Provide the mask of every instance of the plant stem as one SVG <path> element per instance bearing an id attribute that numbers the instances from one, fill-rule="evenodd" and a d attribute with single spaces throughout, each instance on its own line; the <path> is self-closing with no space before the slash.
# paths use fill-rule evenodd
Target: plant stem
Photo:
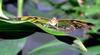
<path id="1" fill-rule="evenodd" d="M 77 38 L 74 42 L 73 47 L 74 45 L 77 49 L 78 48 L 83 52 L 87 52 L 87 50 L 85 46 L 84 46 L 79 38 Z"/>
<path id="2" fill-rule="evenodd" d="M 0 12 L 2 9 L 2 0 L 0 0 Z"/>
<path id="3" fill-rule="evenodd" d="M 17 7 L 18 5 L 17 13 L 18 18 L 19 17 L 23 16 L 23 4 L 24 0 L 18 0 Z"/>
<path id="4" fill-rule="evenodd" d="M 10 19 L 8 17 L 4 15 L 2 8 L 2 2 L 3 4 L 2 0 L 0 0 L 0 17 L 2 17 L 8 19 Z"/>

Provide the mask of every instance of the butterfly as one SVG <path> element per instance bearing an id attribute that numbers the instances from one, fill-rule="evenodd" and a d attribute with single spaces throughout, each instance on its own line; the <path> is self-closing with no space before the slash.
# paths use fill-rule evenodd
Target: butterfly
<path id="1" fill-rule="evenodd" d="M 94 25 L 94 24 L 88 22 L 77 20 L 71 19 L 73 20 L 69 19 L 58 19 L 54 17 L 49 21 L 48 21 L 50 25 L 51 25 L 57 29 L 58 30 L 67 32 L 71 32 L 77 29 L 80 29 L 81 28 L 85 30 L 91 29 Z"/>
<path id="2" fill-rule="evenodd" d="M 80 29 L 81 28 L 86 30 L 91 29 L 94 25 L 94 24 L 87 22 L 79 20 L 69 19 L 58 19 L 55 17 L 54 17 L 50 19 L 45 18 L 43 17 L 29 16 L 22 16 L 24 17 L 19 17 L 18 19 L 31 22 L 33 23 L 40 24 L 43 26 L 51 28 L 62 31 L 67 32 L 72 32 L 77 29 Z"/>

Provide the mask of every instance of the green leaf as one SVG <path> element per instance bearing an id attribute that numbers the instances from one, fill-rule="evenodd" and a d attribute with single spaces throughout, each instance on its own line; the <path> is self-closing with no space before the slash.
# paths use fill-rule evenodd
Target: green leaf
<path id="1" fill-rule="evenodd" d="M 21 22 L 17 21 L 10 21 L 4 20 L 0 20 L 0 38 L 2 38 L 7 39 L 5 38 L 10 39 L 22 38 L 25 37 L 34 33 L 34 25 L 28 22 L 23 22 L 19 21 Z"/>
<path id="2" fill-rule="evenodd" d="M 97 8 L 100 6 L 96 6 L 88 7 L 88 6 L 84 9 L 83 9 L 85 13 L 85 15 L 90 15 L 95 14 L 100 12 L 100 8 Z"/>
<path id="3" fill-rule="evenodd" d="M 37 25 L 37 24 L 26 21 L 14 21 L 2 20 L 1 18 L 0 23 L 0 34 L 2 37 L 3 38 L 13 38 L 11 39 L 16 38 L 20 38 L 33 34 L 35 32 L 43 32 L 48 33 L 54 35 L 68 35 L 63 32 L 55 30 L 50 28 L 44 27 L 40 25 Z"/>
<path id="4" fill-rule="evenodd" d="M 100 12 L 100 10 L 99 6 L 94 5 L 92 6 L 86 5 L 88 6 L 84 6 L 80 8 L 81 7 L 76 7 L 72 9 L 75 9 L 77 11 L 81 11 L 82 12 L 87 16 L 95 14 Z"/>
<path id="5" fill-rule="evenodd" d="M 88 49 L 88 52 L 83 54 L 84 55 L 100 55 L 100 45 L 96 46 L 90 47 Z"/>
<path id="6" fill-rule="evenodd" d="M 61 36 L 68 36 L 68 34 L 61 31 L 56 30 L 51 28 L 45 27 L 39 24 L 32 23 L 27 21 L 28 22 L 24 21 L 11 21 L 1 20 L 0 23 L 1 21 L 0 28 L 0 33 L 1 31 L 0 35 L 4 37 L 2 38 L 6 37 L 4 38 L 17 38 L 21 37 L 22 39 L 23 35 L 24 37 L 29 35 L 35 32 L 41 32 L 39 31 L 43 32 L 54 35 L 58 36 L 56 35 Z M 77 45 L 79 47 L 76 47 L 83 51 L 87 51 L 86 50 L 84 46 L 79 39 L 76 39 L 76 41 L 74 41 L 75 46 L 74 44 L 75 47 Z M 7 28 L 7 26 L 8 26 L 8 27 Z M 26 34 L 24 34 L 24 33 L 25 33 Z M 29 33 L 29 34 L 28 35 L 28 33 Z"/>
<path id="7" fill-rule="evenodd" d="M 71 49 L 69 48 L 75 49 L 71 46 L 70 46 L 67 44 L 57 40 L 53 41 L 44 45 L 34 49 L 30 52 L 29 51 L 29 55 L 55 55 L 66 49 Z"/>
<path id="8" fill-rule="evenodd" d="M 84 53 L 87 51 L 85 47 L 83 45 L 79 39 L 75 40 L 77 41 L 74 41 L 73 45 L 69 45 L 63 42 L 56 40 L 41 46 L 36 48 L 29 52 L 29 55 L 56 55 L 63 51 L 67 49 L 71 49 L 76 51 L 80 51 L 80 52 Z M 84 52 L 84 51 L 85 51 L 85 52 Z"/>
<path id="9" fill-rule="evenodd" d="M 95 46 L 88 48 L 89 51 L 94 52 L 99 52 L 100 53 L 99 49 L 100 51 L 100 45 L 97 46 Z"/>
<path id="10" fill-rule="evenodd" d="M 62 36 L 63 34 L 63 36 L 67 35 L 67 34 L 61 31 L 55 30 L 50 28 L 44 27 L 40 25 L 36 25 L 39 27 L 44 31 L 50 34 L 55 35 Z"/>
<path id="11" fill-rule="evenodd" d="M 62 4 L 61 9 L 68 10 L 72 9 L 74 7 L 70 6 L 72 5 L 68 3 L 63 5 Z"/>
<path id="12" fill-rule="evenodd" d="M 17 55 L 18 52 L 22 49 L 25 44 L 26 40 L 26 38 L 24 38 L 22 39 L 10 40 L 0 40 L 0 47 L 1 51 L 0 49 L 0 55 Z"/>

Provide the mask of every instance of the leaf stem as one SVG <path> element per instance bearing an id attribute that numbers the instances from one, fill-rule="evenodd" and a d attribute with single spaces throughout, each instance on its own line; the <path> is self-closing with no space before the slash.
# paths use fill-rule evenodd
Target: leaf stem
<path id="1" fill-rule="evenodd" d="M 75 46 L 75 47 L 80 49 L 81 50 L 83 51 L 81 52 L 87 52 L 87 50 L 85 46 L 83 44 L 79 38 L 77 38 L 74 42 L 73 46 Z"/>
<path id="2" fill-rule="evenodd" d="M 23 16 L 23 4 L 24 0 L 18 0 L 17 7 L 18 5 L 17 12 L 17 16 L 19 17 Z"/>
<path id="3" fill-rule="evenodd" d="M 4 15 L 2 8 L 3 5 L 1 4 L 3 3 L 2 0 L 0 0 L 0 17 L 5 17 L 3 18 L 10 19 L 8 17 Z"/>

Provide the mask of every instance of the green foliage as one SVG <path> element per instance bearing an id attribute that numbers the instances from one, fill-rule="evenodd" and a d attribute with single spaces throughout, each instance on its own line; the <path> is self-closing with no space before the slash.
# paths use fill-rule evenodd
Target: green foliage
<path id="1" fill-rule="evenodd" d="M 88 50 L 89 51 L 81 55 L 99 55 L 100 53 L 99 48 L 100 50 L 100 46 L 92 46 L 94 47 L 89 47 Z"/>
<path id="2" fill-rule="evenodd" d="M 92 46 L 94 47 L 90 47 L 88 48 L 89 52 L 89 53 L 86 54 L 90 54 L 99 55 L 100 53 L 99 48 L 100 50 L 100 46 Z"/>
<path id="3" fill-rule="evenodd" d="M 87 21 L 94 24 L 95 25 L 92 30 L 89 31 L 89 33 L 97 33 L 99 34 L 98 30 L 100 29 L 100 21 L 99 23 L 100 17 L 96 16 L 96 20 L 93 16 L 97 14 L 100 14 L 100 7 L 99 9 L 100 4 L 100 0 L 88 0 L 84 1 L 84 2 L 83 6 L 79 6 L 78 2 L 76 1 L 78 0 L 74 0 L 64 1 L 60 3 L 54 2 L 50 0 L 27 0 L 27 1 L 24 5 L 23 1 L 24 2 L 23 0 L 18 0 L 18 6 L 17 10 L 18 8 L 18 14 L 17 12 L 18 17 L 23 15 L 23 11 L 24 11 L 23 7 L 25 8 L 27 13 L 28 13 L 29 16 L 38 16 L 42 17 L 41 16 L 50 18 L 52 17 L 56 17 L 68 19 L 81 19 L 85 21 Z M 10 17 L 9 20 L 6 20 L 0 19 L 0 37 L 4 39 L 11 39 L 9 40 L 0 40 L 0 49 L 3 49 L 0 51 L 0 55 L 15 55 L 21 50 L 25 43 L 26 39 L 25 37 L 29 36 L 30 35 L 35 33 L 36 32 L 41 32 L 50 34 L 52 35 L 63 36 L 67 35 L 66 36 L 70 35 L 67 33 L 65 33 L 61 31 L 55 30 L 51 28 L 44 27 L 40 25 L 37 25 L 33 23 L 25 21 L 18 21 L 17 18 L 12 18 L 16 16 L 14 16 L 8 12 L 2 9 L 2 0 L 0 0 L 0 16 L 6 18 L 8 18 L 6 16 L 7 16 L 11 15 L 11 18 Z M 70 46 L 64 43 L 57 40 L 58 41 L 53 41 L 42 46 L 38 47 L 35 49 L 34 49 L 30 52 L 28 53 L 31 55 L 35 54 L 36 55 L 55 55 L 66 49 L 68 49 L 72 47 L 73 46 Z M 98 46 L 89 47 L 86 49 L 88 49 L 87 53 L 82 52 L 83 54 L 84 55 L 99 55 L 100 53 L 100 51 L 98 49 L 100 48 L 99 44 Z M 78 42 L 74 42 L 73 44 L 77 44 L 76 47 L 77 48 L 81 49 L 80 51 L 84 50 L 85 48 L 83 44 L 82 44 L 80 39 L 79 38 Z M 42 4 L 45 7 L 41 7 L 40 11 L 38 6 Z M 45 8 L 47 8 L 50 7 L 49 9 L 45 11 Z M 5 14 L 4 15 L 3 11 L 4 13 L 5 11 L 6 15 L 5 17 Z M 17 39 L 15 40 L 10 40 L 12 39 Z M 19 38 L 23 38 L 24 39 L 19 39 Z M 13 20 L 13 21 L 10 19 L 13 19 L 15 20 Z M 85 41 L 84 39 L 83 42 Z M 21 44 L 21 48 L 20 46 Z M 89 2 L 90 1 L 92 2 Z"/>
<path id="4" fill-rule="evenodd" d="M 60 41 L 56 40 L 54 41 L 53 41 L 44 45 L 32 50 L 33 51 L 29 52 L 29 55 L 55 55 L 59 53 L 64 50 L 69 48 L 70 49 L 74 47 L 72 47 L 68 48 L 70 47 L 66 44 Z"/>
<path id="5" fill-rule="evenodd" d="M 7 20 L 4 20 L 2 19 L 0 21 L 1 24 L 0 24 L 0 31 L 4 37 L 4 34 L 6 34 L 5 37 L 6 38 L 6 36 L 9 36 L 9 37 L 7 37 L 7 38 L 18 38 L 18 37 L 24 37 L 33 34 L 34 32 L 38 32 L 43 30 L 43 31 L 53 35 L 67 35 L 67 34 L 65 34 L 64 32 L 61 32 L 61 31 L 57 31 L 58 30 L 50 29 L 50 28 L 44 27 L 38 24 L 38 25 L 34 23 L 31 23 L 27 21 L 9 21 L 9 20 L 7 21 Z M 36 29 L 39 29 L 39 30 L 36 30 Z M 27 33 L 27 34 L 24 34 L 24 33 Z M 9 26 L 7 27 L 7 26 Z M 43 29 L 41 30 L 41 29 Z M 13 37 L 14 36 L 14 37 Z"/>
<path id="6" fill-rule="evenodd" d="M 4 20 L 0 20 L 0 24 L 1 22 L 0 27 L 0 33 L 1 37 L 5 39 L 6 38 L 11 39 L 15 38 L 13 39 L 17 38 L 21 38 L 25 37 L 34 33 L 34 26 L 32 24 L 25 22 L 23 22 L 19 21 L 21 22 L 13 21 L 15 22 Z M 33 29 L 33 30 L 32 31 L 32 29 Z M 26 33 L 28 34 L 25 34 Z"/>
<path id="7" fill-rule="evenodd" d="M 6 40 L 0 39 L 0 55 L 17 55 L 18 52 L 22 49 L 26 42 L 26 39 L 28 38 L 21 38 L 23 39 L 10 40 Z M 13 35 L 13 37 L 14 37 L 14 36 Z"/>
<path id="8" fill-rule="evenodd" d="M 68 35 L 68 34 L 61 31 L 55 30 L 50 28 L 44 27 L 40 25 L 36 25 L 46 32 L 50 34 L 55 35 L 61 36 L 64 35 L 62 36 Z"/>
<path id="9" fill-rule="evenodd" d="M 22 38 L 32 34 L 32 33 L 34 33 L 34 32 L 40 32 L 40 29 L 42 32 L 48 33 L 48 34 L 52 34 L 52 35 L 64 36 L 67 35 L 67 33 L 65 34 L 64 32 L 58 31 L 50 28 L 44 27 L 38 24 L 32 23 L 27 21 L 9 21 L 9 20 L 3 20 L 2 18 L 0 22 L 2 24 L 0 25 L 0 31 L 1 31 L 1 33 L 0 34 L 1 34 L 1 36 L 3 36 L 2 38 L 4 38 L 4 39 L 7 38 L 7 39 L 13 39 L 16 38 L 17 40 L 18 38 Z M 81 43 L 81 41 L 79 40 L 77 42 L 74 43 L 77 48 L 81 49 L 81 51 L 84 51 L 85 48 L 84 45 Z M 6 26 L 9 26 L 9 27 L 6 27 Z M 27 33 L 27 34 L 24 34 L 24 33 Z M 52 54 L 55 54 L 55 53 L 52 53 Z M 53 47 L 53 45 L 51 45 Z M 60 52 L 61 50 L 59 50 Z M 53 41 L 52 44 L 53 44 Z M 56 43 L 59 44 L 59 43 Z M 24 28 L 24 29 L 23 29 Z M 38 29 L 38 30 L 37 29 Z M 42 30 L 43 30 L 43 31 Z M 2 34 L 1 33 L 2 33 Z M 6 35 L 5 34 L 6 34 Z M 48 45 L 48 44 L 47 44 Z M 60 46 L 61 47 L 61 46 Z M 78 46 L 78 47 L 77 47 Z M 56 50 L 56 49 L 55 49 Z M 63 50 L 63 49 L 62 49 Z M 58 52 L 58 51 L 57 52 Z"/>

